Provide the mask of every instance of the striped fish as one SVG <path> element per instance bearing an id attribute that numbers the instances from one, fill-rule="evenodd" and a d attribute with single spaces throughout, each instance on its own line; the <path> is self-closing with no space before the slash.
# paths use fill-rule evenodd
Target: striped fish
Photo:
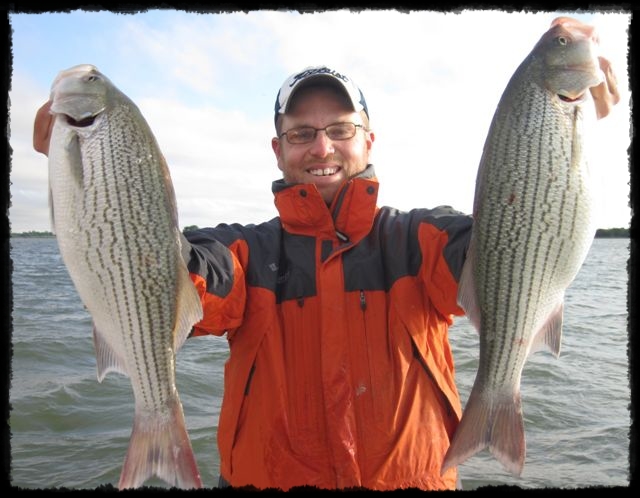
<path id="1" fill-rule="evenodd" d="M 120 489 L 139 486 L 153 475 L 182 488 L 200 488 L 202 484 L 186 427 L 182 407 L 175 384 L 175 354 L 203 313 L 200 301 L 181 254 L 175 198 L 167 166 L 150 129 L 137 107 L 92 65 L 80 65 L 61 72 L 52 85 L 51 112 L 55 117 L 49 152 L 49 181 L 52 222 L 62 257 L 77 290 L 93 321 L 99 382 L 110 370 L 130 376 L 135 400 L 135 416 L 129 447 L 119 481 Z"/>
<path id="2" fill-rule="evenodd" d="M 487 446 L 506 469 L 516 476 L 521 474 L 525 459 L 525 440 L 520 391 L 521 372 L 530 353 L 546 345 L 557 357 L 560 350 L 564 293 L 578 272 L 593 240 L 592 203 L 583 140 L 583 123 L 595 102 L 596 111 L 591 117 L 604 117 L 619 98 L 614 75 L 607 61 L 597 56 L 598 40 L 593 28 L 570 18 L 557 18 L 514 73 L 502 96 L 492 121 L 478 172 L 473 212 L 474 224 L 469 250 L 461 278 L 458 299 L 480 336 L 480 354 L 477 375 L 461 421 L 442 464 L 442 472 L 461 463 Z"/>

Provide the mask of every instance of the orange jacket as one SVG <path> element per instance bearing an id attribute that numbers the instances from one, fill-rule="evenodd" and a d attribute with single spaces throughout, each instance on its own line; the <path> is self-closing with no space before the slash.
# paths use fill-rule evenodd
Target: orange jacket
<path id="1" fill-rule="evenodd" d="M 328 488 L 364 487 L 379 490 L 415 487 L 426 489 L 455 488 L 457 476 L 455 468 L 440 477 L 440 465 L 462 412 L 454 378 L 454 366 L 447 334 L 452 314 L 463 314 L 456 303 L 457 285 L 470 235 L 471 218 L 446 207 L 405 212 L 376 206 L 378 184 L 371 165 L 361 176 L 347 183 L 328 209 L 314 185 L 290 185 L 274 181 L 275 202 L 281 217 L 259 225 L 222 225 L 185 234 L 193 246 L 188 268 L 202 298 L 206 316 L 194 329 L 194 335 L 227 333 L 231 353 L 225 366 L 224 393 L 218 429 L 221 475 L 232 485 L 283 488 L 306 485 Z"/>

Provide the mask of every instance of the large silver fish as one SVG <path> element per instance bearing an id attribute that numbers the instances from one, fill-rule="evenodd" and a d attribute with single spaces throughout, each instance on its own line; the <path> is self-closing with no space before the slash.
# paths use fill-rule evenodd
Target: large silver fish
<path id="1" fill-rule="evenodd" d="M 560 349 L 564 294 L 580 268 L 593 240 L 592 202 L 582 129 L 586 113 L 592 111 L 593 118 L 604 117 L 619 98 L 614 74 L 605 58 L 597 57 L 598 41 L 594 28 L 569 18 L 557 18 L 515 72 L 502 95 L 489 130 L 478 172 L 473 212 L 474 224 L 470 246 L 460 282 L 458 300 L 480 335 L 480 354 L 477 375 L 461 421 L 443 461 L 442 472 L 461 463 L 485 447 L 514 475 L 521 475 L 525 458 L 525 440 L 520 391 L 521 373 L 529 353 L 545 345 L 558 357 Z"/>
<path id="2" fill-rule="evenodd" d="M 130 377 L 135 399 L 135 417 L 130 441 L 119 483 L 120 489 L 138 486 L 155 474 L 170 484 L 186 488 L 200 488 L 202 484 L 186 427 L 182 407 L 175 384 L 175 354 L 203 313 L 200 300 L 181 256 L 176 204 L 168 169 L 154 137 L 139 109 L 92 65 L 80 65 L 61 72 L 51 86 L 51 112 L 55 117 L 49 151 L 49 179 L 52 222 L 63 260 L 82 300 L 92 317 L 99 382 L 110 371 L 122 372 Z"/>

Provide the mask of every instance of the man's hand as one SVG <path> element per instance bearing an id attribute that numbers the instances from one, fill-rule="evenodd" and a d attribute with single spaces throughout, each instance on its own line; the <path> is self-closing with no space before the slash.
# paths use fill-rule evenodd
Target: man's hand
<path id="1" fill-rule="evenodd" d="M 609 61 L 603 57 L 599 57 L 599 65 L 604 77 L 604 81 L 595 87 L 591 87 L 590 91 L 596 107 L 597 119 L 605 118 L 610 112 L 614 105 L 618 103 L 620 99 L 620 95 L 618 90 L 617 77 Z"/>
<path id="2" fill-rule="evenodd" d="M 48 156 L 51 133 L 54 123 L 54 116 L 49 112 L 52 102 L 48 101 L 39 108 L 36 114 L 34 125 L 33 142 L 33 146 L 36 151 Z"/>

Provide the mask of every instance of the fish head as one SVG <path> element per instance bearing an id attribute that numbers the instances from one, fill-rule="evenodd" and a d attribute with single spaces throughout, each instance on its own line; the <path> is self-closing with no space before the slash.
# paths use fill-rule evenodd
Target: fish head
<path id="1" fill-rule="evenodd" d="M 569 17 L 558 17 L 551 23 L 551 27 L 541 38 L 531 54 L 542 63 L 542 84 L 562 102 L 571 105 L 581 104 L 588 100 L 589 94 L 593 97 L 598 117 L 604 117 L 619 99 L 615 75 L 611 69 L 610 64 L 605 58 L 599 55 L 599 37 L 596 28 Z"/>
<path id="2" fill-rule="evenodd" d="M 56 76 L 51 88 L 51 113 L 65 117 L 69 124 L 80 127 L 91 125 L 97 117 L 107 109 L 114 86 L 95 66 L 87 64 L 81 64 L 62 71 Z"/>

